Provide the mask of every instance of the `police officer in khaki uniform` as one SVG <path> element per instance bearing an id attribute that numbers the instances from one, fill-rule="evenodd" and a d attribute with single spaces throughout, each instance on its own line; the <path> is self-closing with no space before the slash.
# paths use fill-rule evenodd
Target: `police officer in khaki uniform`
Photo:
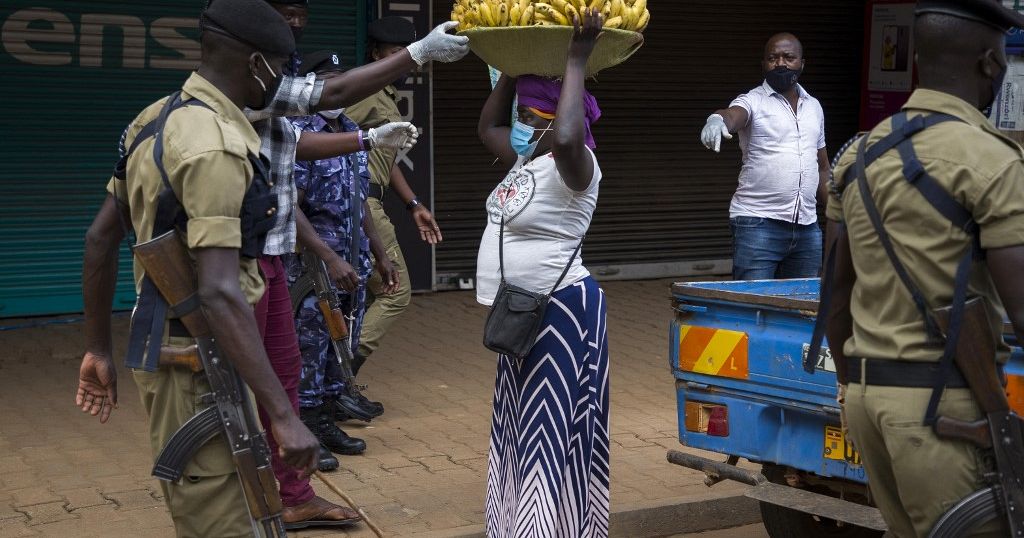
<path id="1" fill-rule="evenodd" d="M 410 303 L 411 287 L 407 265 L 396 236 L 394 226 L 383 208 L 382 199 L 392 190 L 411 213 L 423 240 L 432 245 L 442 241 L 441 232 L 430 210 L 420 203 L 396 162 L 397 150 L 376 147 L 370 154 L 371 185 L 367 200 L 373 221 L 385 249 L 398 272 L 399 278 L 398 292 L 386 293 L 386 286 L 380 273 L 375 273 L 367 286 L 374 299 L 366 311 L 356 359 L 355 372 L 378 347 L 385 333 Z M 375 62 L 402 51 L 408 45 L 416 40 L 415 29 L 411 22 L 401 17 L 392 16 L 379 19 L 369 24 L 370 54 Z M 381 91 L 346 109 L 345 114 L 362 128 L 367 129 L 402 120 L 398 105 L 397 89 L 391 84 Z"/>
<path id="2" fill-rule="evenodd" d="M 982 414 L 958 369 L 940 379 L 937 364 L 944 356 L 943 339 L 931 337 L 922 312 L 954 304 L 955 275 L 959 263 L 971 269 L 964 281 L 968 297 L 981 297 L 989 313 L 990 337 L 1000 350 L 998 361 L 1005 362 L 1008 350 L 1001 337 L 1004 305 L 1018 337 L 1024 336 L 1024 288 L 1018 274 L 1024 265 L 1024 151 L 997 131 L 982 112 L 994 102 L 1007 68 L 1003 36 L 1008 27 L 1024 25 L 1024 18 L 993 0 L 935 0 L 918 2 L 914 30 L 920 85 L 899 114 L 883 122 L 841 158 L 834 172 L 835 183 L 827 211 L 829 245 L 835 245 L 835 274 L 832 281 L 827 333 L 845 391 L 845 410 L 850 436 L 862 455 L 872 496 L 895 537 L 926 536 L 940 516 L 957 502 L 982 487 L 987 464 L 973 444 L 936 437 L 925 415 L 977 420 Z M 961 209 L 947 212 L 973 224 L 961 227 L 934 206 L 939 200 Z M 994 536 L 1006 536 L 999 520 L 982 529 Z M 859 180 L 857 157 L 862 152 L 865 175 Z M 882 244 L 889 237 L 895 263 Z M 941 395 L 934 410 L 929 405 L 933 394 Z M 886 151 L 887 141 L 905 141 Z M 971 255 L 984 250 L 987 260 Z M 946 390 L 934 390 L 938 378 Z M 923 304 L 918 308 L 912 286 Z"/>
<path id="3" fill-rule="evenodd" d="M 274 94 L 283 64 L 294 48 L 294 39 L 284 19 L 266 3 L 247 0 L 217 0 L 202 14 L 202 63 L 182 86 L 182 100 L 202 103 L 175 109 L 168 117 L 162 135 L 164 150 L 163 161 L 169 183 L 188 218 L 186 240 L 197 267 L 199 299 L 223 354 L 230 360 L 261 406 L 271 415 L 271 427 L 285 462 L 307 476 L 315 467 L 320 444 L 299 420 L 269 363 L 251 310 L 265 289 L 254 258 L 239 258 L 247 233 L 239 218 L 245 194 L 255 175 L 252 157 L 259 154 L 260 140 L 240 109 L 245 106 L 259 108 Z M 115 283 L 119 234 L 109 234 L 111 215 L 127 216 L 140 242 L 150 240 L 156 219 L 157 197 L 164 188 L 153 154 L 154 137 L 142 139 L 127 158 L 125 180 L 111 179 L 105 206 L 89 231 L 83 266 L 83 292 L 85 303 L 87 350 L 81 365 L 77 404 L 105 423 L 117 402 L 116 373 L 111 352 L 110 311 Z M 202 447 L 188 465 L 180 483 L 160 483 L 179 537 L 250 537 L 254 529 L 225 437 L 219 436 Z M 139 368 L 132 372 L 148 415 L 152 448 L 157 454 L 176 431 L 206 405 L 197 397 L 210 391 L 205 376 L 184 368 L 162 367 L 150 373 Z M 144 126 L 158 118 L 166 98 L 142 110 L 126 132 L 125 147 L 131 147 Z M 142 267 L 134 265 L 137 284 L 143 279 Z M 191 342 L 180 336 L 168 340 L 172 345 Z M 125 212 L 109 210 L 119 204 Z"/>

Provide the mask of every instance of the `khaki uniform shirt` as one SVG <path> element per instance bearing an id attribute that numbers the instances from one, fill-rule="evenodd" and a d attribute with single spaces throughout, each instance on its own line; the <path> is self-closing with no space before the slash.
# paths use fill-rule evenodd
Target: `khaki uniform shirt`
<path id="1" fill-rule="evenodd" d="M 397 105 L 398 98 L 397 90 L 392 84 L 384 89 L 356 104 L 345 109 L 344 114 L 363 129 L 378 127 L 387 123 L 400 122 L 402 118 Z M 390 184 L 390 172 L 396 160 L 397 150 L 389 148 L 374 148 L 369 155 L 369 166 L 372 182 L 386 189 Z"/>
<path id="2" fill-rule="evenodd" d="M 183 106 L 169 115 L 164 131 L 164 165 L 173 189 L 188 216 L 187 243 L 189 248 L 241 248 L 240 212 L 244 195 L 252 179 L 253 171 L 247 155 L 260 153 L 260 139 L 241 111 L 221 92 L 197 73 L 193 73 L 183 86 L 182 99 L 198 98 L 213 109 L 197 106 Z M 130 206 L 132 223 L 139 243 L 151 239 L 159 194 L 165 189 L 153 157 L 154 138 L 150 137 L 136 148 L 127 164 L 127 180 L 123 181 L 111 178 L 106 190 Z M 265 289 L 255 259 L 240 259 L 240 286 L 250 304 L 257 303 Z M 133 121 L 126 132 L 125 147 L 129 147 L 141 128 L 157 118 L 167 98 L 148 106 Z M 141 282 L 144 272 L 141 264 L 136 260 L 134 271 L 137 292 L 141 291 Z"/>
<path id="3" fill-rule="evenodd" d="M 964 120 L 941 123 L 925 130 L 912 138 L 916 154 L 930 175 L 972 214 L 979 226 L 982 249 L 1024 245 L 1024 153 L 1019 145 L 999 133 L 975 107 L 949 94 L 921 89 L 915 91 L 903 109 L 912 117 L 943 112 Z M 886 255 L 865 210 L 853 171 L 846 186 L 841 183 L 848 169 L 855 165 L 857 145 L 841 157 L 834 174 L 843 196 L 830 195 L 827 211 L 828 219 L 845 222 L 857 279 L 852 294 L 853 337 L 843 346 L 846 356 L 888 359 L 938 361 L 942 354 L 942 347 L 929 341 L 922 317 Z M 971 239 L 939 213 L 902 174 L 902 159 L 894 148 L 867 167 L 868 184 L 898 256 L 932 309 L 951 305 L 955 270 Z M 983 296 L 990 313 L 992 338 L 1002 346 L 1001 362 L 1005 362 L 1007 348 L 1002 342 L 1002 306 L 989 273 L 983 263 L 973 264 L 967 296 Z M 868 147 L 891 132 L 891 123 L 885 120 L 869 136 Z"/>

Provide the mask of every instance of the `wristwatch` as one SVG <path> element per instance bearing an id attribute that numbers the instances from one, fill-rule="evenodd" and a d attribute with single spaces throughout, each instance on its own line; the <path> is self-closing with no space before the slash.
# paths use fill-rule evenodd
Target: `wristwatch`
<path id="1" fill-rule="evenodd" d="M 416 207 L 422 205 L 420 201 L 416 198 L 414 197 L 413 199 L 406 204 L 406 209 L 410 211 L 414 210 Z"/>
<path id="2" fill-rule="evenodd" d="M 373 148 L 372 141 L 367 131 L 361 131 L 361 145 L 365 151 L 371 151 Z"/>

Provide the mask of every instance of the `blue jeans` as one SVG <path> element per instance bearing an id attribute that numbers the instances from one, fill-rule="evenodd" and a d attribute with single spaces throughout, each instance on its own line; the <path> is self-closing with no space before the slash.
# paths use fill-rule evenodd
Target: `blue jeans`
<path id="1" fill-rule="evenodd" d="M 742 216 L 731 219 L 734 252 L 733 275 L 734 280 L 757 280 L 803 278 L 811 278 L 819 276 L 822 260 L 822 235 L 818 224 L 803 225 L 767 218 Z"/>

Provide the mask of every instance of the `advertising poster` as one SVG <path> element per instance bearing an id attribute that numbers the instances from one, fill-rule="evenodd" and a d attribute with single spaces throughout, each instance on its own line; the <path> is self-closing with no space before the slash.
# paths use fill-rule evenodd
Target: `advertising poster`
<path id="1" fill-rule="evenodd" d="M 865 46 L 866 86 L 863 91 L 860 129 L 869 129 L 898 110 L 906 101 L 914 87 L 914 49 L 913 42 L 914 2 L 875 1 L 869 4 L 866 41 Z"/>
<path id="2" fill-rule="evenodd" d="M 1024 131 L 1024 58 L 1015 56 L 1008 56 L 1008 70 L 990 118 L 998 129 L 1005 131 Z"/>

